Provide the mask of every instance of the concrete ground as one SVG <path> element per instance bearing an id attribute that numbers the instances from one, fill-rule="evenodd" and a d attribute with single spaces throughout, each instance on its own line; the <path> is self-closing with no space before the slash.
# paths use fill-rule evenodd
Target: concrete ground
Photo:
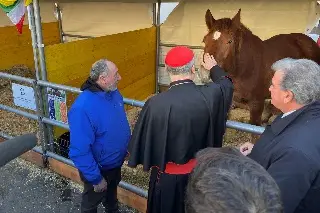
<path id="1" fill-rule="evenodd" d="M 73 213 L 80 212 L 80 206 L 82 186 L 76 183 L 72 182 L 49 170 L 40 168 L 28 162 L 21 159 L 15 159 L 0 169 L 0 213 Z M 135 210 L 122 206 L 120 212 L 136 212 Z M 99 213 L 104 212 L 103 207 L 101 205 L 98 210 Z"/>

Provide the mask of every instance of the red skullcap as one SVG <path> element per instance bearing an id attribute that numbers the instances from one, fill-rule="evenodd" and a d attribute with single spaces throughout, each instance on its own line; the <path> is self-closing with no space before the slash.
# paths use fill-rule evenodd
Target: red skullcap
<path id="1" fill-rule="evenodd" d="M 173 48 L 167 53 L 165 60 L 165 64 L 171 67 L 178 67 L 183 66 L 187 64 L 194 58 L 194 54 L 192 50 L 186 47 L 182 46 L 178 46 Z"/>

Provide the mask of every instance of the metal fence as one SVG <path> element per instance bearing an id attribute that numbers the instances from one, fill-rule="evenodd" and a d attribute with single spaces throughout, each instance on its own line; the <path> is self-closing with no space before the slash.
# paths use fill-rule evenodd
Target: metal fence
<path id="1" fill-rule="evenodd" d="M 54 126 L 63 128 L 69 130 L 69 126 L 67 124 L 51 119 L 50 118 L 48 112 L 46 87 L 58 89 L 77 94 L 81 93 L 80 89 L 78 88 L 48 82 L 46 76 L 46 67 L 44 51 L 44 47 L 42 39 L 42 34 L 39 2 L 38 0 L 34 0 L 32 4 L 27 7 L 28 11 L 29 29 L 30 27 L 35 65 L 36 79 L 32 79 L 0 72 L 0 78 L 3 78 L 25 83 L 30 84 L 34 91 L 36 106 L 36 114 L 31 113 L 5 105 L 0 104 L 0 110 L 8 111 L 37 121 L 39 126 L 39 135 L 41 146 L 34 147 L 33 151 L 40 153 L 43 157 L 45 165 L 46 165 L 48 158 L 52 158 L 74 167 L 73 161 L 67 158 L 66 152 L 62 156 L 53 152 L 54 151 L 61 152 L 61 150 L 56 150 L 55 147 L 51 147 L 54 141 L 52 133 L 52 127 Z M 234 121 L 228 120 L 226 126 L 230 128 L 256 134 L 260 134 L 264 131 L 264 127 L 261 127 Z M 154 22 L 157 28 L 157 50 L 156 59 L 157 63 L 156 76 L 158 75 L 159 59 L 159 46 L 167 46 L 164 44 L 160 44 L 160 40 L 158 40 L 160 36 L 160 1 L 158 1 L 158 6 L 154 5 L 154 11 L 157 7 L 158 13 L 154 17 Z M 121 181 L 119 186 L 125 189 L 141 196 L 147 198 L 147 191 L 123 181 Z M 140 101 L 124 98 L 124 104 L 142 108 L 145 103 Z M 67 147 L 69 142 L 62 138 L 61 141 L 57 141 L 58 144 L 63 144 Z M 12 137 L 0 131 L 0 137 L 9 139 Z M 158 92 L 158 81 L 156 90 Z M 174 44 L 166 45 L 169 46 L 173 46 Z M 39 66 L 41 70 L 41 74 L 39 71 Z M 59 30 L 63 33 L 62 28 Z M 192 47 L 195 48 L 202 48 L 200 47 Z M 62 148 L 58 146 L 57 149 Z M 64 36 L 69 36 L 65 34 Z"/>
<path id="2" fill-rule="evenodd" d="M 51 88 L 63 90 L 67 92 L 77 93 L 81 93 L 81 90 L 78 88 L 62 85 L 40 80 L 36 80 L 0 72 L 0 78 L 4 78 L 21 82 L 28 83 L 32 85 L 34 89 L 35 98 L 37 105 L 36 115 L 34 114 L 4 105 L 0 104 L 0 109 L 15 113 L 22 116 L 35 120 L 38 120 L 40 137 L 41 139 L 41 147 L 36 147 L 32 150 L 43 155 L 45 162 L 48 158 L 52 158 L 74 167 L 73 162 L 65 156 L 62 156 L 48 150 L 48 146 L 53 142 L 47 141 L 45 137 L 43 132 L 44 128 L 44 124 L 48 124 L 54 126 L 60 127 L 69 130 L 69 126 L 66 124 L 49 118 L 45 116 L 42 112 L 42 106 L 40 105 L 42 101 L 42 96 L 40 95 L 42 88 L 50 87 Z M 230 128 L 256 134 L 260 134 L 264 131 L 264 127 L 261 127 L 234 121 L 227 120 L 227 128 Z M 143 197 L 147 198 L 147 191 L 123 181 L 121 181 L 119 185 L 121 187 L 137 194 Z M 126 98 L 124 98 L 124 104 L 139 107 L 144 107 L 144 102 Z M 5 138 L 10 139 L 10 136 L 0 132 L 0 136 Z M 69 143 L 69 140 L 64 142 Z"/>

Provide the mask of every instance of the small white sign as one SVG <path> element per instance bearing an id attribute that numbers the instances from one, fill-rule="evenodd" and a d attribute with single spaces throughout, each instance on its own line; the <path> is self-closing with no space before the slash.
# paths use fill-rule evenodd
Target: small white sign
<path id="1" fill-rule="evenodd" d="M 30 87 L 14 83 L 12 83 L 12 88 L 14 103 L 17 106 L 32 110 L 36 111 L 36 103 L 34 95 L 34 91 L 32 87 Z"/>

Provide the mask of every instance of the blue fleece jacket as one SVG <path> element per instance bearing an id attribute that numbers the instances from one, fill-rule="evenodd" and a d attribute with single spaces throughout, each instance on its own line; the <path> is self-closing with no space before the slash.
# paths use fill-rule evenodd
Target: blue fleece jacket
<path id="1" fill-rule="evenodd" d="M 122 166 L 125 157 L 127 153 L 127 147 L 130 136 L 130 129 L 124 108 L 123 98 L 122 97 L 118 90 L 111 92 L 107 92 L 100 90 L 91 90 L 87 88 L 79 95 L 70 109 L 68 115 L 70 130 L 70 145 L 69 156 L 83 176 L 90 184 L 98 184 L 102 179 L 100 171 L 102 170 L 106 170 Z"/>

